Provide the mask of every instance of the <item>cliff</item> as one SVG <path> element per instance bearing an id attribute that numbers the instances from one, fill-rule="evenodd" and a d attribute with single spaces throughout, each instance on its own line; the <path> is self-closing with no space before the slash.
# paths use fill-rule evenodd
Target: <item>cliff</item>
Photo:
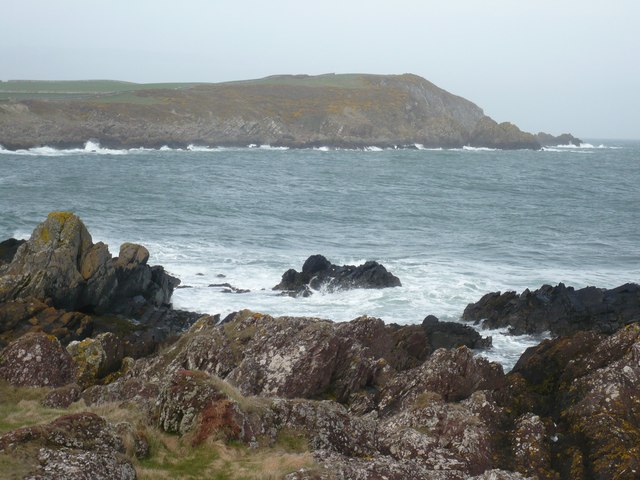
<path id="1" fill-rule="evenodd" d="M 80 147 L 88 140 L 97 140 L 105 147 L 118 148 L 201 145 L 216 146 L 246 146 L 251 144 L 296 147 L 328 146 L 350 148 L 371 146 L 388 147 L 421 144 L 427 147 L 455 148 L 465 146 L 501 148 L 540 148 L 541 142 L 536 136 L 522 131 L 510 123 L 499 124 L 487 117 L 479 107 L 466 99 L 453 95 L 416 75 L 328 75 L 317 76 L 297 75 L 274 76 L 258 80 L 212 84 L 165 84 L 145 85 L 115 82 L 4 82 L 0 87 L 0 145 L 8 149 L 28 148 L 37 146 Z"/>

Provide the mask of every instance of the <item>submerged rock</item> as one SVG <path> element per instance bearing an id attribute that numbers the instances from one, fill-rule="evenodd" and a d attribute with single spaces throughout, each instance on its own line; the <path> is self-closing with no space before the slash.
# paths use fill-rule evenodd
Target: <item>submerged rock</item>
<path id="1" fill-rule="evenodd" d="M 371 288 L 375 289 L 401 286 L 400 280 L 395 276 L 387 271 L 385 267 L 374 261 L 369 261 L 362 265 L 358 266 L 345 265 L 341 266 L 334 265 L 321 255 L 313 255 L 306 260 L 300 273 L 292 269 L 284 273 L 280 283 L 273 288 L 273 290 L 281 290 L 285 293 L 292 296 L 307 296 L 314 290 L 325 289 L 330 292 L 358 288 Z"/>
<path id="2" fill-rule="evenodd" d="M 576 290 L 561 283 L 556 286 L 545 285 L 533 292 L 526 290 L 520 294 L 513 292 L 497 292 L 486 294 L 476 303 L 467 305 L 463 314 L 463 319 L 480 323 L 487 328 L 509 327 L 513 334 L 550 332 L 561 335 L 570 334 L 580 330 L 593 330 L 604 333 L 612 333 L 626 325 L 640 321 L 640 284 L 630 283 L 609 290 L 593 287 L 587 287 Z"/>

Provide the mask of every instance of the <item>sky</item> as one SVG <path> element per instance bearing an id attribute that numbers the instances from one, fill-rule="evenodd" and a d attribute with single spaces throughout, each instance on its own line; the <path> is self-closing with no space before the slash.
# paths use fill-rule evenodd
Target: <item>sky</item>
<path id="1" fill-rule="evenodd" d="M 570 133 L 585 139 L 623 138 L 640 139 L 640 3 L 636 0 L 421 0 L 325 0 L 318 2 L 283 0 L 183 0 L 179 1 L 157 0 L 3 0 L 0 21 L 0 80 L 17 79 L 59 80 L 70 79 L 113 79 L 137 82 L 216 82 L 256 78 L 277 74 L 369 73 L 384 74 L 416 73 L 454 94 L 470 99 L 498 122 L 511 121 L 527 132 Z"/>

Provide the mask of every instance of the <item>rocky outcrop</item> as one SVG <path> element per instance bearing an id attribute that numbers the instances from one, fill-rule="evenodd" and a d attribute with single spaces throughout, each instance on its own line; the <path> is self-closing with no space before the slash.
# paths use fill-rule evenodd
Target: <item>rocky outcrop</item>
<path id="1" fill-rule="evenodd" d="M 467 305 L 463 314 L 463 319 L 480 323 L 487 328 L 509 327 L 514 334 L 550 332 L 554 334 L 565 335 L 581 330 L 592 330 L 604 333 L 612 333 L 628 324 L 640 322 L 640 285 L 632 283 L 626 284 L 610 290 L 593 287 L 587 287 L 577 290 L 561 283 L 554 287 L 546 285 L 532 292 L 527 289 L 520 294 L 513 292 L 495 292 L 484 295 L 477 303 Z"/>
<path id="2" fill-rule="evenodd" d="M 560 146 L 558 145 L 566 146 L 571 145 L 579 147 L 583 142 L 579 139 L 568 133 L 562 134 L 558 136 L 554 136 L 543 132 L 538 132 L 535 136 L 540 145 L 545 146 Z"/>
<path id="3" fill-rule="evenodd" d="M 0 271 L 0 303 L 23 299 L 34 298 L 40 301 L 48 301 L 54 308 L 92 313 L 131 313 L 135 305 L 140 302 L 160 307 L 168 304 L 173 290 L 180 282 L 163 271 L 162 267 L 150 267 L 146 265 L 148 253 L 144 247 L 128 244 L 122 245 L 119 258 L 112 258 L 106 245 L 101 242 L 94 244 L 85 226 L 77 216 L 68 212 L 53 212 L 36 228 L 28 241 L 19 247 L 11 263 Z"/>
<path id="4" fill-rule="evenodd" d="M 50 479 L 98 479 L 107 480 L 116 478 L 124 480 L 137 478 L 133 464 L 124 455 L 125 449 L 122 441 L 104 419 L 92 413 L 81 413 L 61 417 L 48 424 L 18 429 L 0 436 L 0 453 L 14 456 L 19 454 L 22 469 L 26 472 L 25 478 Z"/>
<path id="5" fill-rule="evenodd" d="M 218 318 L 203 316 L 174 344 L 151 357 L 139 359 L 110 384 L 89 386 L 81 395 L 88 405 L 108 403 L 108 408 L 136 408 L 149 423 L 160 430 L 180 435 L 185 445 L 200 445 L 208 439 L 271 448 L 285 435 L 312 452 L 317 465 L 291 474 L 288 478 L 403 478 L 412 477 L 452 479 L 575 479 L 636 478 L 640 463 L 640 325 L 628 325 L 610 336 L 588 330 L 546 341 L 526 351 L 511 372 L 505 376 L 500 366 L 474 354 L 465 346 L 431 351 L 428 328 L 439 328 L 441 323 L 429 316 L 423 325 L 398 327 L 367 316 L 339 324 L 313 318 L 277 317 L 242 310 L 220 324 Z M 72 384 L 51 391 L 43 403 L 62 407 L 77 400 L 80 387 Z"/>
<path id="6" fill-rule="evenodd" d="M 521 131 L 518 127 L 511 123 L 505 122 L 499 124 L 489 117 L 486 116 L 478 121 L 471 133 L 469 138 L 468 145 L 474 147 L 484 147 L 502 149 L 539 149 L 540 145 L 533 134 Z"/>
<path id="7" fill-rule="evenodd" d="M 70 96 L 66 100 L 58 97 L 55 102 L 28 98 L 30 92 L 24 92 L 19 100 L 0 105 L 0 144 L 9 150 L 46 145 L 56 147 L 81 147 L 91 138 L 110 148 L 159 147 L 166 145 L 185 148 L 190 144 L 216 146 L 274 145 L 293 147 L 329 146 L 347 148 L 410 146 L 420 144 L 429 147 L 458 148 L 467 145 L 496 148 L 541 148 L 538 139 L 508 123 L 498 124 L 485 115 L 481 109 L 470 101 L 454 95 L 415 75 L 284 75 L 255 80 L 217 84 L 190 84 L 175 89 L 135 88 L 120 95 Z"/>
<path id="8" fill-rule="evenodd" d="M 284 273 L 280 283 L 273 288 L 273 290 L 281 290 L 285 294 L 293 296 L 310 296 L 314 290 L 324 290 L 329 292 L 359 288 L 384 288 L 401 286 L 400 280 L 395 276 L 387 271 L 385 267 L 374 261 L 369 261 L 362 265 L 358 266 L 347 265 L 341 266 L 334 265 L 321 255 L 313 255 L 308 258 L 303 265 L 301 273 L 291 269 Z"/>
<path id="9" fill-rule="evenodd" d="M 510 439 L 515 467 L 524 473 L 546 479 L 564 478 L 577 479 L 637 478 L 640 467 L 640 422 L 637 414 L 640 403 L 640 327 L 635 323 L 610 336 L 589 332 L 579 332 L 571 336 L 542 342 L 539 346 L 530 348 L 520 359 L 507 379 L 508 386 L 501 401 L 516 417 Z"/>
<path id="10" fill-rule="evenodd" d="M 492 343 L 491 337 L 483 337 L 471 326 L 456 322 L 443 322 L 433 315 L 429 315 L 422 321 L 422 326 L 427 336 L 429 346 L 432 351 L 442 348 L 455 348 L 461 346 L 465 346 L 471 349 L 483 349 L 491 347 Z"/>
<path id="11" fill-rule="evenodd" d="M 180 281 L 166 273 L 161 266 L 148 266 L 149 253 L 145 247 L 129 243 L 122 244 L 118 257 L 112 258 L 106 245 L 100 242 L 94 244 L 82 221 L 74 214 L 66 212 L 54 212 L 35 229 L 30 239 L 18 247 L 10 263 L 0 267 L 0 349 L 28 332 L 43 332 L 53 335 L 64 345 L 106 332 L 113 332 L 121 339 L 123 355 L 136 358 L 152 353 L 160 344 L 172 341 L 180 333 L 188 328 L 200 315 L 192 312 L 173 310 L 170 304 L 171 294 Z"/>
<path id="12" fill-rule="evenodd" d="M 73 382 L 75 378 L 76 368 L 75 364 L 71 357 L 55 337 L 41 333 L 32 333 L 23 336 L 0 351 L 0 377 L 12 385 L 17 386 L 46 387 L 58 387 Z"/>

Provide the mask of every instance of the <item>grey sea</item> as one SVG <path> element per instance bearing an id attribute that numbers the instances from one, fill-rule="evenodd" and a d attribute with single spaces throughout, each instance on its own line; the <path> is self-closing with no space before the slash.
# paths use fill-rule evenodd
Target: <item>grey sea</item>
<path id="1" fill-rule="evenodd" d="M 15 152 L 0 149 L 0 238 L 26 238 L 51 210 L 70 210 L 81 216 L 95 240 L 107 243 L 115 256 L 121 243 L 128 241 L 144 244 L 151 251 L 151 264 L 161 264 L 189 287 L 175 291 L 174 307 L 221 315 L 244 308 L 274 315 L 303 315 L 346 321 L 365 314 L 400 324 L 421 322 L 427 314 L 458 322 L 465 306 L 491 291 L 535 289 L 544 284 L 609 287 L 640 280 L 640 142 L 592 141 L 579 147 L 557 147 L 534 151 L 392 149 L 338 150 L 291 150 L 262 147 L 233 149 L 193 147 L 183 150 L 108 150 L 91 143 L 78 150 L 35 149 Z M 284 298 L 271 290 L 286 269 L 300 269 L 307 256 L 318 252 L 336 264 L 357 264 L 377 259 L 402 280 L 402 288 L 317 293 L 309 298 Z M 511 336 L 496 330 L 482 332 L 493 336 L 494 348 L 481 353 L 510 367 L 527 346 L 537 343 L 541 338 Z M 224 282 L 251 292 L 231 295 L 208 285 Z"/>

